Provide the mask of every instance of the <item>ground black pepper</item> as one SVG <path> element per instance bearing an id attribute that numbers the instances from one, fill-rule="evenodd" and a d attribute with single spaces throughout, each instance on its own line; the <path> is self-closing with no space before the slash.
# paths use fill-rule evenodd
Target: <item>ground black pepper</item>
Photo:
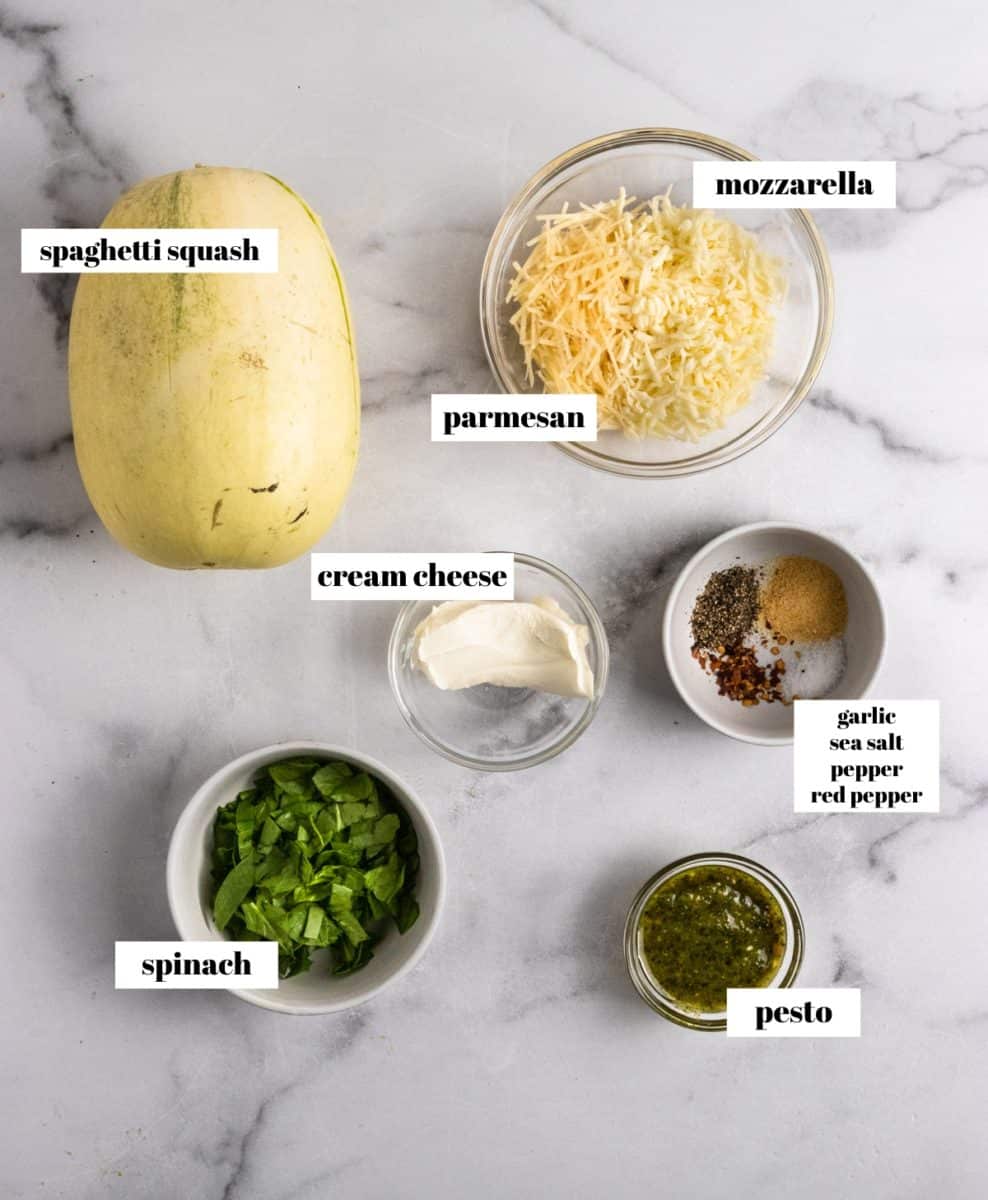
<path id="1" fill-rule="evenodd" d="M 783 700 L 782 677 L 787 669 L 776 646 L 771 646 L 772 662 L 762 666 L 753 646 L 745 641 L 755 630 L 760 610 L 760 574 L 756 568 L 736 565 L 712 574 L 695 602 L 691 618 L 692 654 L 702 668 L 715 677 L 719 694 L 748 707 Z"/>
<path id="2" fill-rule="evenodd" d="M 695 649 L 721 650 L 738 646 L 754 628 L 759 610 L 759 578 L 754 568 L 737 565 L 713 573 L 695 602 L 691 618 L 691 630 Z"/>

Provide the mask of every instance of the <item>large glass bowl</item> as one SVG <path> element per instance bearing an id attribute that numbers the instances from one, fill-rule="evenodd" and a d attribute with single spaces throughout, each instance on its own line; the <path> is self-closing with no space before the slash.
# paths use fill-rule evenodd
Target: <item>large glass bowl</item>
<path id="1" fill-rule="evenodd" d="M 568 698 L 527 688 L 502 687 L 485 684 L 460 690 L 440 690 L 412 665 L 411 654 L 416 627 L 436 607 L 432 601 L 413 601 L 403 605 L 393 629 L 388 654 L 390 683 L 400 712 L 411 729 L 436 752 L 461 765 L 475 770 L 502 771 L 531 767 L 548 760 L 572 745 L 591 723 L 605 690 L 608 668 L 608 645 L 603 625 L 590 598 L 571 578 L 549 563 L 529 555 L 515 553 L 515 600 L 530 601 L 546 596 L 555 600 L 572 619 L 586 626 L 590 637 L 586 655 L 594 675 L 594 695 L 590 698 Z"/>
<path id="2" fill-rule="evenodd" d="M 803 210 L 724 210 L 720 213 L 755 233 L 764 249 L 783 261 L 789 290 L 777 316 L 773 351 L 764 380 L 757 385 L 751 399 L 723 428 L 696 442 L 654 438 L 634 440 L 617 431 L 602 431 L 596 442 L 557 442 L 566 453 L 594 467 L 635 477 L 661 477 L 688 474 L 726 463 L 754 448 L 778 430 L 798 408 L 820 370 L 829 342 L 833 316 L 833 282 L 827 253 L 812 217 Z M 671 188 L 671 200 L 678 205 L 692 205 L 692 164 L 700 160 L 751 161 L 755 156 L 725 141 L 694 132 L 661 128 L 644 128 L 605 135 L 575 147 L 550 162 L 527 183 L 502 216 L 491 239 L 482 271 L 480 297 L 482 337 L 492 372 L 501 391 L 508 393 L 542 393 L 541 382 L 527 382 L 522 348 L 509 322 L 515 307 L 505 301 L 517 263 L 528 257 L 528 242 L 540 232 L 537 215 L 558 212 L 567 201 L 571 209 L 614 198 L 622 188 L 642 201 Z"/>

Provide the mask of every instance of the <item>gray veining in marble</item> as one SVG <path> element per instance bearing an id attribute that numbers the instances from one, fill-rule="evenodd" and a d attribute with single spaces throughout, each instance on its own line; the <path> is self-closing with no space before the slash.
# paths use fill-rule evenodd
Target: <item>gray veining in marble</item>
<path id="1" fill-rule="evenodd" d="M 975 3 L 786 4 L 778 0 L 665 7 L 641 0 L 428 0 L 422 3 L 23 1 L 0 4 L 0 132 L 3 147 L 0 346 L 0 664 L 5 735 L 4 1104 L 0 1194 L 73 1200 L 387 1200 L 673 1196 L 896 1200 L 974 1200 L 988 1171 L 982 1116 L 988 1097 L 985 851 L 988 807 L 981 650 L 988 586 L 984 531 L 988 101 L 983 55 L 988 19 Z M 19 275 L 20 227 L 98 224 L 122 186 L 196 161 L 257 166 L 291 181 L 324 217 L 351 289 L 364 393 L 364 439 L 357 483 L 323 550 L 516 547 L 554 560 L 587 587 L 605 617 L 614 650 L 608 696 L 590 732 L 559 760 L 515 777 L 476 775 L 437 759 L 402 725 L 383 668 L 391 605 L 311 605 L 305 561 L 265 574 L 163 572 L 114 546 L 90 508 L 75 467 L 65 389 L 65 343 L 72 277 Z M 546 445 L 440 447 L 427 441 L 429 392 L 490 390 L 474 312 L 485 243 L 505 203 L 538 166 L 567 146 L 605 131 L 646 123 L 704 129 L 771 157 L 899 160 L 898 210 L 820 214 L 836 275 L 838 321 L 818 386 L 793 421 L 754 454 L 711 473 L 655 485 L 592 473 Z M 195 785 L 222 763 L 253 746 L 300 736 L 348 743 L 385 759 L 428 800 L 446 844 L 451 884 L 444 925 L 422 966 L 393 990 L 346 1016 L 294 1020 L 253 1009 L 222 993 L 114 992 L 113 940 L 172 936 L 162 874 L 169 831 Z M 753 519 L 793 519 L 841 537 L 873 566 L 889 605 L 890 645 L 878 695 L 943 700 L 943 812 L 935 817 L 800 818 L 791 812 L 790 753 L 730 743 L 698 723 L 673 694 L 656 635 L 665 592 L 692 551 L 720 529 Z M 805 984 L 862 987 L 865 1031 L 861 1041 L 734 1042 L 668 1027 L 640 1004 L 623 975 L 620 934 L 627 903 L 645 876 L 677 854 L 717 847 L 752 852 L 791 883 L 808 925 Z"/>

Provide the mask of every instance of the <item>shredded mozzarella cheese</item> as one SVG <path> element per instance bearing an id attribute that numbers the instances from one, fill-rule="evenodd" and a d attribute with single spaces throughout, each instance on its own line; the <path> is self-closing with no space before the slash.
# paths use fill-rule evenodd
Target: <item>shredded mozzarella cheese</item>
<path id="1" fill-rule="evenodd" d="M 730 416 L 748 402 L 770 359 L 776 308 L 785 292 L 781 263 L 761 249 L 754 234 L 710 212 L 676 207 L 665 194 L 638 205 L 622 190 L 615 200 L 539 217 L 542 227 L 524 264 L 517 263 L 507 299 L 518 306 L 511 319 L 523 349 L 529 384 L 538 378 L 548 393 L 596 393 L 599 426 L 635 437 L 649 436 L 694 441 L 722 427 Z"/>

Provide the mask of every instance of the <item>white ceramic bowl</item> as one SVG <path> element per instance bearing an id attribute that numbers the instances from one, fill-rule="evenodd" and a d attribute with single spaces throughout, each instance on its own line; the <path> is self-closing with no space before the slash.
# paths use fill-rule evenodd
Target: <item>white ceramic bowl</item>
<path id="1" fill-rule="evenodd" d="M 832 568 L 843 581 L 848 605 L 848 621 L 846 633 L 847 667 L 839 684 L 826 699 L 859 699 L 867 694 L 881 665 L 885 643 L 885 614 L 880 595 L 870 572 L 859 559 L 839 543 L 811 530 L 790 524 L 758 523 L 732 529 L 709 542 L 688 562 L 676 580 L 666 604 L 662 632 L 664 657 L 671 677 L 683 700 L 703 721 L 724 734 L 743 741 L 766 745 L 784 745 L 792 742 L 794 706 L 779 703 L 761 704 L 749 708 L 718 694 L 715 681 L 692 657 L 690 619 L 694 603 L 712 573 L 737 564 L 754 566 L 786 554 L 811 557 Z"/>
<path id="2" fill-rule="evenodd" d="M 445 863 L 438 832 L 426 808 L 410 789 L 377 760 L 348 749 L 318 742 L 291 742 L 268 746 L 247 754 L 222 767 L 197 790 L 181 815 L 172 834 L 167 861 L 167 894 L 173 919 L 182 940 L 226 940 L 215 927 L 211 917 L 210 866 L 213 824 L 217 809 L 248 787 L 259 768 L 283 758 L 304 754 L 345 761 L 384 781 L 411 820 L 418 838 L 420 869 L 415 895 L 420 907 L 420 917 L 404 935 L 392 929 L 381 942 L 367 966 L 352 975 L 334 978 L 316 960 L 308 972 L 280 982 L 278 989 L 230 989 L 237 997 L 264 1008 L 288 1014 L 322 1014 L 336 1012 L 359 1005 L 405 974 L 422 958 L 436 929 L 445 899 Z"/>

